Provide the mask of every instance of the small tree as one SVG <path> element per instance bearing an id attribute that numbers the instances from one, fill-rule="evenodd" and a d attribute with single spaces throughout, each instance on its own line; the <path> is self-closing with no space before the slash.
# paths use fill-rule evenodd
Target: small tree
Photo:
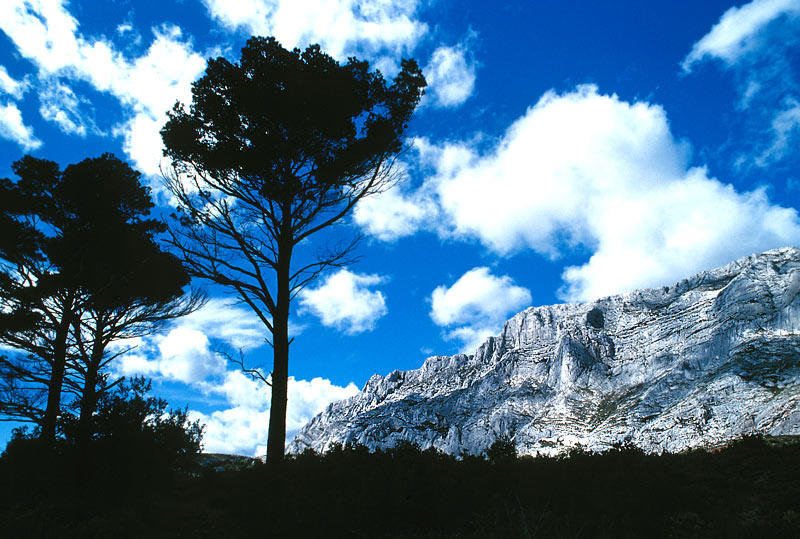
<path id="1" fill-rule="evenodd" d="M 166 155 L 172 159 L 174 169 L 166 183 L 179 204 L 180 218 L 171 229 L 171 243 L 179 250 L 192 274 L 231 289 L 255 312 L 270 333 L 273 350 L 272 391 L 267 457 L 271 463 L 283 459 L 288 376 L 288 321 L 292 297 L 328 267 L 341 265 L 356 242 L 348 242 L 317 257 L 297 263 L 296 252 L 303 240 L 345 218 L 360 199 L 386 189 L 392 180 L 392 161 L 402 147 L 401 138 L 426 82 L 414 60 L 403 60 L 401 71 L 389 86 L 379 72 L 370 72 L 368 63 L 352 58 L 343 65 L 321 52 L 318 45 L 287 51 L 273 38 L 252 37 L 244 47 L 238 65 L 222 58 L 210 59 L 204 76 L 192 85 L 193 103 L 188 111 L 178 102 L 162 132 Z"/>

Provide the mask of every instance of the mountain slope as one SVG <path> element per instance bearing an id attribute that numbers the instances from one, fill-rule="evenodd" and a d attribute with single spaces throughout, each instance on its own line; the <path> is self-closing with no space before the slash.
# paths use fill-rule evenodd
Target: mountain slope
<path id="1" fill-rule="evenodd" d="M 603 298 L 595 302 L 529 308 L 507 321 L 500 335 L 488 339 L 473 355 L 435 356 L 427 359 L 420 369 L 373 376 L 357 396 L 332 404 L 305 426 L 288 448 L 295 453 L 310 447 L 320 452 L 335 442 L 358 442 L 371 448 L 392 446 L 403 440 L 452 452 L 480 453 L 500 437 L 511 438 L 521 454 L 557 454 L 579 445 L 590 450 L 601 450 L 615 443 L 633 443 L 649 451 L 676 450 L 711 444 L 754 432 L 773 434 L 800 434 L 800 248 L 783 248 L 737 260 L 721 268 L 704 272 L 670 286 Z"/>

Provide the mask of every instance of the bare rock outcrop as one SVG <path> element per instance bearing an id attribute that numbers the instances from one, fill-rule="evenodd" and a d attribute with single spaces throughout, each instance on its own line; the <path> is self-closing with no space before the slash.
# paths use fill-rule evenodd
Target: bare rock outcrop
<path id="1" fill-rule="evenodd" d="M 507 321 L 500 335 L 488 339 L 473 355 L 432 356 L 419 369 L 371 377 L 359 395 L 333 404 L 307 424 L 289 446 L 289 451 L 323 450 L 336 442 L 357 442 L 372 448 L 389 447 L 404 440 L 454 453 L 480 453 L 501 436 L 512 440 L 521 454 L 556 454 L 577 446 L 598 451 L 617 443 L 633 443 L 648 451 L 674 451 L 714 444 L 750 433 L 800 434 L 800 249 L 787 247 L 740 259 L 720 268 L 704 272 L 670 286 L 603 298 L 592 303 L 551 305 L 526 309 Z"/>

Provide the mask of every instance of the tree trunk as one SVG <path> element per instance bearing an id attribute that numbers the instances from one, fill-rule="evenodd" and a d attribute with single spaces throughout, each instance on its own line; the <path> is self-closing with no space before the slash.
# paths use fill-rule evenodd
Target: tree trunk
<path id="1" fill-rule="evenodd" d="M 92 423 L 92 418 L 97 406 L 97 388 L 99 369 L 104 352 L 102 324 L 98 318 L 97 325 L 94 331 L 92 346 L 90 357 L 86 359 L 86 368 L 84 388 L 81 397 L 81 403 L 78 430 L 78 483 L 82 486 L 90 483 L 91 470 L 92 464 L 90 450 L 90 444 L 94 431 Z"/>
<path id="2" fill-rule="evenodd" d="M 40 440 L 49 444 L 53 442 L 55 438 L 56 423 L 60 412 L 60 400 L 66 365 L 67 340 L 73 316 L 73 307 L 74 295 L 71 291 L 63 303 L 61 317 L 56 328 L 50 378 L 48 389 L 48 398 L 44 416 L 41 423 Z"/>
<path id="3" fill-rule="evenodd" d="M 79 444 L 84 445 L 88 443 L 93 433 L 91 423 L 93 415 L 97 405 L 97 387 L 99 366 L 101 362 L 104 351 L 102 340 L 102 333 L 99 328 L 94 337 L 91 355 L 87 362 L 86 367 L 85 382 L 82 395 L 79 422 Z"/>
<path id="4" fill-rule="evenodd" d="M 273 351 L 272 392 L 267 449 L 267 464 L 277 465 L 283 460 L 285 448 L 286 428 L 286 418 L 288 391 L 288 359 L 289 345 L 288 334 L 290 271 L 291 247 L 287 247 L 279 251 L 277 272 L 276 311 L 273 315 Z"/>

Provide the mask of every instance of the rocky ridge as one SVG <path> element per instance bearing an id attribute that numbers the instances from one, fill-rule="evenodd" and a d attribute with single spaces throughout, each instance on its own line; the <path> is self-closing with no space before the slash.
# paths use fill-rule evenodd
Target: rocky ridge
<path id="1" fill-rule="evenodd" d="M 358 395 L 332 404 L 307 424 L 287 448 L 294 453 L 309 447 L 321 452 L 336 442 L 353 442 L 384 449 L 404 440 L 454 453 L 480 453 L 500 437 L 512 440 L 521 454 L 557 454 L 579 446 L 589 450 L 603 450 L 616 443 L 632 443 L 650 452 L 677 451 L 692 447 L 712 445 L 750 433 L 777 435 L 800 434 L 800 249 L 787 247 L 740 259 L 720 268 L 703 272 L 670 286 L 603 298 L 590 303 L 530 307 L 508 320 L 499 336 L 489 338 L 473 355 L 432 356 L 419 369 L 372 376 Z"/>

